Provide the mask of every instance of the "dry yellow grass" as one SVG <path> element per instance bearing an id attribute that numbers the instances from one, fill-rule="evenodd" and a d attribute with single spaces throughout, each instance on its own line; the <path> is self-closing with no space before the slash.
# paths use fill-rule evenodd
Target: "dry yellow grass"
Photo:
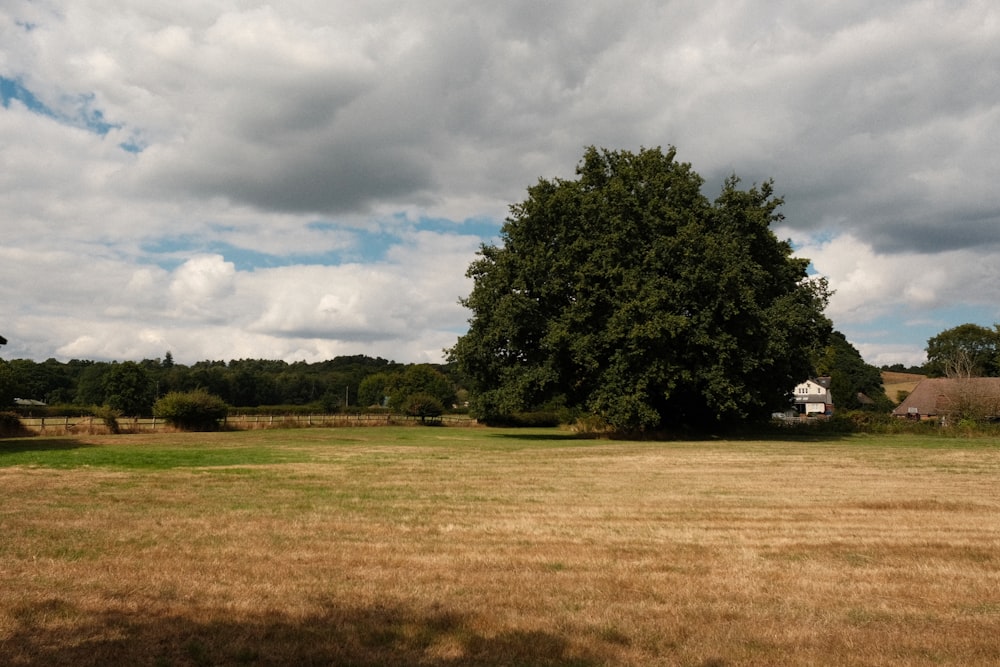
<path id="1" fill-rule="evenodd" d="M 925 375 L 886 371 L 882 371 L 881 375 L 882 377 L 883 387 L 887 397 L 897 404 L 901 402 L 905 396 L 912 392 L 919 382 L 927 377 Z"/>
<path id="2" fill-rule="evenodd" d="M 1000 449 L 995 441 L 908 441 L 904 438 L 815 442 L 636 443 L 520 437 L 516 432 L 449 429 L 332 430 L 90 438 L 85 454 L 116 448 L 127 462 L 129 452 L 221 448 L 232 458 L 201 466 L 86 465 L 61 469 L 5 462 L 0 440 L 0 663 L 11 665 L 270 665 L 274 664 L 435 665 L 992 665 L 1000 663 Z M 239 463 L 243 446 L 287 454 L 287 462 Z"/>

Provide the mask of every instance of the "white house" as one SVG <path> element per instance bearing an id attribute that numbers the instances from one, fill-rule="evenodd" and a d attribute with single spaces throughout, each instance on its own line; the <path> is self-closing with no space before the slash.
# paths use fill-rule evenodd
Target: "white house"
<path id="1" fill-rule="evenodd" d="M 796 412 L 803 416 L 832 414 L 834 405 L 830 389 L 831 377 L 826 376 L 809 379 L 797 385 L 794 390 L 794 404 Z"/>

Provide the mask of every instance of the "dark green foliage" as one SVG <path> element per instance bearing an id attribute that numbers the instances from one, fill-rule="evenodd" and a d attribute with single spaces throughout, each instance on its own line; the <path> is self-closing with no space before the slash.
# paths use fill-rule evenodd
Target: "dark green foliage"
<path id="1" fill-rule="evenodd" d="M 149 375 L 144 368 L 135 362 L 126 361 L 121 363 L 112 363 L 103 378 L 104 399 L 103 403 L 113 410 L 132 416 L 149 415 L 154 398 L 154 387 Z"/>
<path id="2" fill-rule="evenodd" d="M 18 437 L 28 435 L 28 431 L 23 426 L 18 415 L 13 412 L 0 412 L 0 438 L 7 437 Z"/>
<path id="3" fill-rule="evenodd" d="M 829 342 L 816 362 L 816 368 L 818 375 L 831 377 L 830 388 L 837 411 L 846 410 L 866 409 L 875 411 L 888 412 L 892 409 L 893 404 L 885 394 L 879 369 L 865 362 L 860 354 L 840 331 L 832 331 Z M 867 405 L 859 395 L 863 395 L 873 402 Z"/>
<path id="4" fill-rule="evenodd" d="M 450 380 L 443 374 L 428 364 L 418 364 L 409 367 L 397 374 L 390 386 L 390 407 L 399 408 L 413 395 L 428 395 L 443 406 L 451 406 L 455 400 L 455 390 Z"/>
<path id="5" fill-rule="evenodd" d="M 766 418 L 774 408 L 785 405 L 793 385 L 813 372 L 810 361 L 815 347 L 824 343 L 831 325 L 823 314 L 827 296 L 825 282 L 806 280 L 807 260 L 792 258 L 790 244 L 778 240 L 768 226 L 781 218 L 770 183 L 740 191 L 736 177 L 728 179 L 715 203 L 701 195 L 702 179 L 687 164 L 674 161 L 675 151 L 615 152 L 588 148 L 573 180 L 540 180 L 523 203 L 514 205 L 501 233 L 503 246 L 484 246 L 466 274 L 476 282 L 464 305 L 473 312 L 469 331 L 450 351 L 451 358 L 474 384 L 476 413 L 487 420 L 526 411 L 553 400 L 592 412 L 622 431 L 680 425 L 710 426 Z"/>
<path id="6" fill-rule="evenodd" d="M 391 385 L 393 381 L 393 374 L 387 373 L 375 373 L 365 378 L 359 385 L 357 397 L 357 401 L 360 406 L 365 408 L 374 406 L 383 407 L 389 395 Z"/>
<path id="7" fill-rule="evenodd" d="M 378 373 L 395 373 L 406 368 L 403 364 L 361 355 L 348 356 L 315 363 L 298 362 L 290 363 L 279 360 L 247 359 L 228 361 L 200 361 L 190 366 L 175 362 L 170 352 L 164 359 L 145 359 L 139 362 L 116 363 L 72 360 L 65 363 L 50 359 L 42 363 L 21 359 L 0 362 L 0 401 L 7 405 L 16 397 L 41 400 L 49 404 L 75 405 L 81 408 L 105 404 L 118 406 L 128 401 L 129 391 L 122 392 L 121 375 L 145 375 L 149 387 L 144 409 L 126 406 L 122 413 L 130 416 L 146 414 L 155 399 L 173 391 L 190 391 L 202 387 L 230 404 L 245 407 L 268 405 L 310 406 L 311 411 L 343 408 L 346 401 L 357 407 L 358 387 L 367 376 Z M 9 401 L 3 402 L 8 393 Z"/>
<path id="8" fill-rule="evenodd" d="M 453 405 L 456 399 L 455 387 L 449 378 L 430 364 L 415 364 L 407 367 L 403 370 L 390 373 L 377 373 L 369 376 L 359 385 L 358 400 L 363 407 L 382 406 L 385 401 L 392 410 L 404 410 L 408 399 L 415 395 L 426 395 L 434 398 L 441 407 Z"/>
<path id="9" fill-rule="evenodd" d="M 444 407 L 440 400 L 434 396 L 426 393 L 415 393 L 406 397 L 402 403 L 401 408 L 404 413 L 411 416 L 420 417 L 421 422 L 426 422 L 427 418 L 433 418 L 441 416 L 444 411 Z"/>
<path id="10" fill-rule="evenodd" d="M 218 422 L 227 416 L 229 407 L 222 399 L 202 389 L 188 392 L 171 392 L 156 402 L 153 409 L 154 415 L 163 418 L 176 427 L 185 430 L 215 430 L 218 426 Z"/>
<path id="11" fill-rule="evenodd" d="M 507 427 L 530 428 L 553 427 L 559 426 L 564 421 L 561 413 L 553 411 L 537 410 L 538 411 L 522 412 L 504 415 L 496 415 L 489 417 L 484 417 L 481 422 L 492 427 Z"/>
<path id="12" fill-rule="evenodd" d="M 914 374 L 925 374 L 926 370 L 924 366 L 910 366 L 908 367 L 901 363 L 897 363 L 893 364 L 880 366 L 882 371 Z"/>
<path id="13" fill-rule="evenodd" d="M 74 396 L 74 402 L 80 405 L 99 405 L 105 403 L 104 377 L 110 365 L 106 363 L 91 363 L 79 369 Z"/>
<path id="14" fill-rule="evenodd" d="M 63 369 L 63 365 L 53 359 L 49 359 L 41 363 L 23 359 L 16 359 L 9 362 L 9 367 L 13 375 L 13 382 L 16 389 L 16 396 L 20 398 L 39 400 L 47 403 L 68 402 L 73 398 L 73 382 L 72 377 L 74 369 L 70 367 Z"/>
<path id="15" fill-rule="evenodd" d="M 968 323 L 944 331 L 928 340 L 927 353 L 928 361 L 925 367 L 928 374 L 933 377 L 993 377 L 1000 376 L 1000 325 L 995 325 L 993 329 Z"/>
<path id="16" fill-rule="evenodd" d="M 10 364 L 0 358 L 0 409 L 8 408 L 13 406 L 16 395 L 17 388 L 16 375 Z"/>

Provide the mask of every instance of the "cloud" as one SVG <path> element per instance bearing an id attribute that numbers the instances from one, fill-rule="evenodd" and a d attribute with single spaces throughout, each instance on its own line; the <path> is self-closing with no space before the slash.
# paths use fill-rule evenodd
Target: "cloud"
<path id="1" fill-rule="evenodd" d="M 1000 134 L 1000 10 L 988 1 L 814 4 L 768 2 L 680 4 L 646 1 L 462 3 L 451 0 L 281 3 L 178 0 L 167 4 L 49 0 L 0 7 L 0 75 L 8 84 L 0 114 L 0 203 L 4 230 L 0 298 L 14 336 L 4 353 L 37 356 L 89 354 L 112 358 L 165 352 L 156 346 L 185 346 L 188 356 L 307 356 L 371 349 L 395 358 L 436 356 L 463 329 L 465 316 L 455 302 L 469 288 L 463 276 L 477 241 L 493 237 L 508 209 L 538 177 L 571 177 L 586 144 L 629 149 L 670 144 L 703 175 L 711 197 L 732 172 L 748 184 L 773 177 L 786 202 L 783 228 L 837 291 L 830 312 L 855 343 L 889 356 L 893 337 L 911 348 L 933 326 L 948 327 L 964 316 L 988 325 L 997 315 L 993 279 L 1000 242 L 1000 167 L 989 139 Z"/>
<path id="2" fill-rule="evenodd" d="M 194 316 L 212 321 L 226 317 L 226 309 L 217 309 L 219 304 L 225 303 L 232 297 L 235 290 L 235 268 L 234 264 L 217 255 L 195 257 L 187 261 L 175 271 L 168 289 L 170 300 L 175 309 L 174 314 L 179 317 Z"/>
<path id="3" fill-rule="evenodd" d="M 808 239 L 797 244 L 797 255 L 810 258 L 816 272 L 826 277 L 834 291 L 827 312 L 836 326 L 852 340 L 869 363 L 922 365 L 927 340 L 943 330 L 969 321 L 989 326 L 1000 320 L 1000 268 L 994 251 L 988 248 L 975 248 L 934 252 L 903 252 L 881 256 L 871 244 L 847 233 L 827 240 Z"/>
<path id="4" fill-rule="evenodd" d="M 154 266 L 136 266 L 127 261 L 104 260 L 96 272 L 84 261 L 62 253 L 38 253 L 0 248 L 1 267 L 32 265 L 46 281 L 35 288 L 50 295 L 44 302 L 23 304 L 7 336 L 31 356 L 98 359 L 157 358 L 169 350 L 178 361 L 189 363 L 205 358 L 222 359 L 256 357 L 317 361 L 341 354 L 359 354 L 437 363 L 464 327 L 467 314 L 457 301 L 472 288 L 463 274 L 477 247 L 478 237 L 422 232 L 407 235 L 403 244 L 390 249 L 385 260 L 371 264 L 305 265 L 240 270 L 220 255 L 196 255 L 170 271 Z M 0 268 L 0 280 L 7 284 L 20 282 L 12 270 Z"/>

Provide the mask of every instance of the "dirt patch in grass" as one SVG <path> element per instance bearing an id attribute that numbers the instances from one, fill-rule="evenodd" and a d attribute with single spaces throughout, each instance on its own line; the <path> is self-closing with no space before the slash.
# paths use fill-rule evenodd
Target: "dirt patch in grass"
<path id="1" fill-rule="evenodd" d="M 113 464 L 47 468 L 44 455 L 25 466 L 0 459 L 0 663 L 16 665 L 271 665 L 275 664 L 438 665 L 749 665 L 753 664 L 988 665 L 1000 659 L 1000 464 L 995 443 L 909 447 L 884 441 L 655 443 L 582 441 L 561 437 L 520 438 L 512 431 L 435 429 L 336 430 L 84 439 L 87 448 L 117 448 Z M 156 450 L 188 452 L 167 468 L 120 464 L 132 451 L 139 460 Z"/>

